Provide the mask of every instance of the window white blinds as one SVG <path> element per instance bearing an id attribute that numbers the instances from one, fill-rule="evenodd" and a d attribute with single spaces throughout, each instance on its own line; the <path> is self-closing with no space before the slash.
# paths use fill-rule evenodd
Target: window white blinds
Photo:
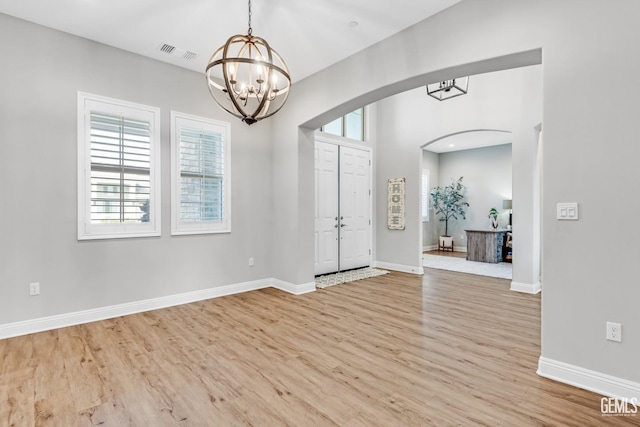
<path id="1" fill-rule="evenodd" d="M 222 133 L 206 130 L 201 130 L 182 127 L 180 131 L 180 222 L 224 221 L 225 188 L 224 183 L 225 166 L 224 137 Z"/>
<path id="2" fill-rule="evenodd" d="M 421 179 L 421 189 L 422 211 L 422 218 L 423 222 L 429 221 L 430 192 L 429 187 L 429 169 L 423 169 Z"/>
<path id="3" fill-rule="evenodd" d="M 150 175 L 151 161 L 151 123 L 105 114 L 91 112 L 90 119 L 91 194 L 91 223 L 126 223 L 149 222 L 150 214 L 150 195 L 151 179 Z"/>

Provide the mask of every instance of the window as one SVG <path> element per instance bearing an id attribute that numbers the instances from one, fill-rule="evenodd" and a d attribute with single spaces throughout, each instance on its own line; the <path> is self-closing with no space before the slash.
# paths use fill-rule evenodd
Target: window
<path id="1" fill-rule="evenodd" d="M 423 169 L 422 174 L 422 190 L 421 194 L 422 198 L 422 218 L 423 222 L 428 222 L 429 220 L 430 193 L 429 188 L 429 169 Z"/>
<path id="2" fill-rule="evenodd" d="M 364 108 L 360 108 L 325 125 L 321 127 L 321 131 L 330 134 L 344 137 L 360 141 L 364 141 Z"/>
<path id="3" fill-rule="evenodd" d="M 343 124 L 344 116 L 343 116 L 321 127 L 321 131 L 330 134 L 339 136 L 343 136 Z"/>
<path id="4" fill-rule="evenodd" d="M 344 136 L 348 138 L 363 141 L 364 139 L 364 121 L 363 117 L 364 109 L 360 108 L 344 116 Z"/>
<path id="5" fill-rule="evenodd" d="M 160 236 L 160 176 L 159 172 L 160 158 L 160 112 L 157 108 L 78 92 L 78 240 L 155 236 Z"/>
<path id="6" fill-rule="evenodd" d="M 193 234 L 231 232 L 230 209 L 230 155 L 229 144 L 230 124 L 209 119 L 173 112 L 171 116 L 172 130 L 171 136 L 172 170 L 172 234 Z"/>

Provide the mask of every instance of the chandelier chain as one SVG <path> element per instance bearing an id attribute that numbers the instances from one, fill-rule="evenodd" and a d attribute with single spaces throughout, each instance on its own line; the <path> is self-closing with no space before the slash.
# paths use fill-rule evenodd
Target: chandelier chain
<path id="1" fill-rule="evenodd" d="M 248 35 L 252 35 L 252 21 L 251 23 L 252 17 L 251 0 L 249 0 L 248 3 Z"/>

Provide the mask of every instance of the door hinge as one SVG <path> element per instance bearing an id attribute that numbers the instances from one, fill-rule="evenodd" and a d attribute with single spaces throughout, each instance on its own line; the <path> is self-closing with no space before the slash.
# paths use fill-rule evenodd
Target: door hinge
<path id="1" fill-rule="evenodd" d="M 371 190 L 369 190 L 369 194 L 371 197 Z"/>
<path id="2" fill-rule="evenodd" d="M 371 255 L 371 249 L 369 249 L 369 255 Z"/>
<path id="3" fill-rule="evenodd" d="M 371 225 L 371 218 L 369 221 L 369 225 Z"/>
<path id="4" fill-rule="evenodd" d="M 371 166 L 371 160 L 369 160 L 369 166 Z"/>

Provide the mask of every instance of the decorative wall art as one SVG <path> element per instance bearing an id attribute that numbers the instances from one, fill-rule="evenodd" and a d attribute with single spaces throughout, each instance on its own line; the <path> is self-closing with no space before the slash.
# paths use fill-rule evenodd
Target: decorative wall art
<path id="1" fill-rule="evenodd" d="M 388 229 L 393 230 L 405 230 L 405 178 L 388 179 Z"/>

